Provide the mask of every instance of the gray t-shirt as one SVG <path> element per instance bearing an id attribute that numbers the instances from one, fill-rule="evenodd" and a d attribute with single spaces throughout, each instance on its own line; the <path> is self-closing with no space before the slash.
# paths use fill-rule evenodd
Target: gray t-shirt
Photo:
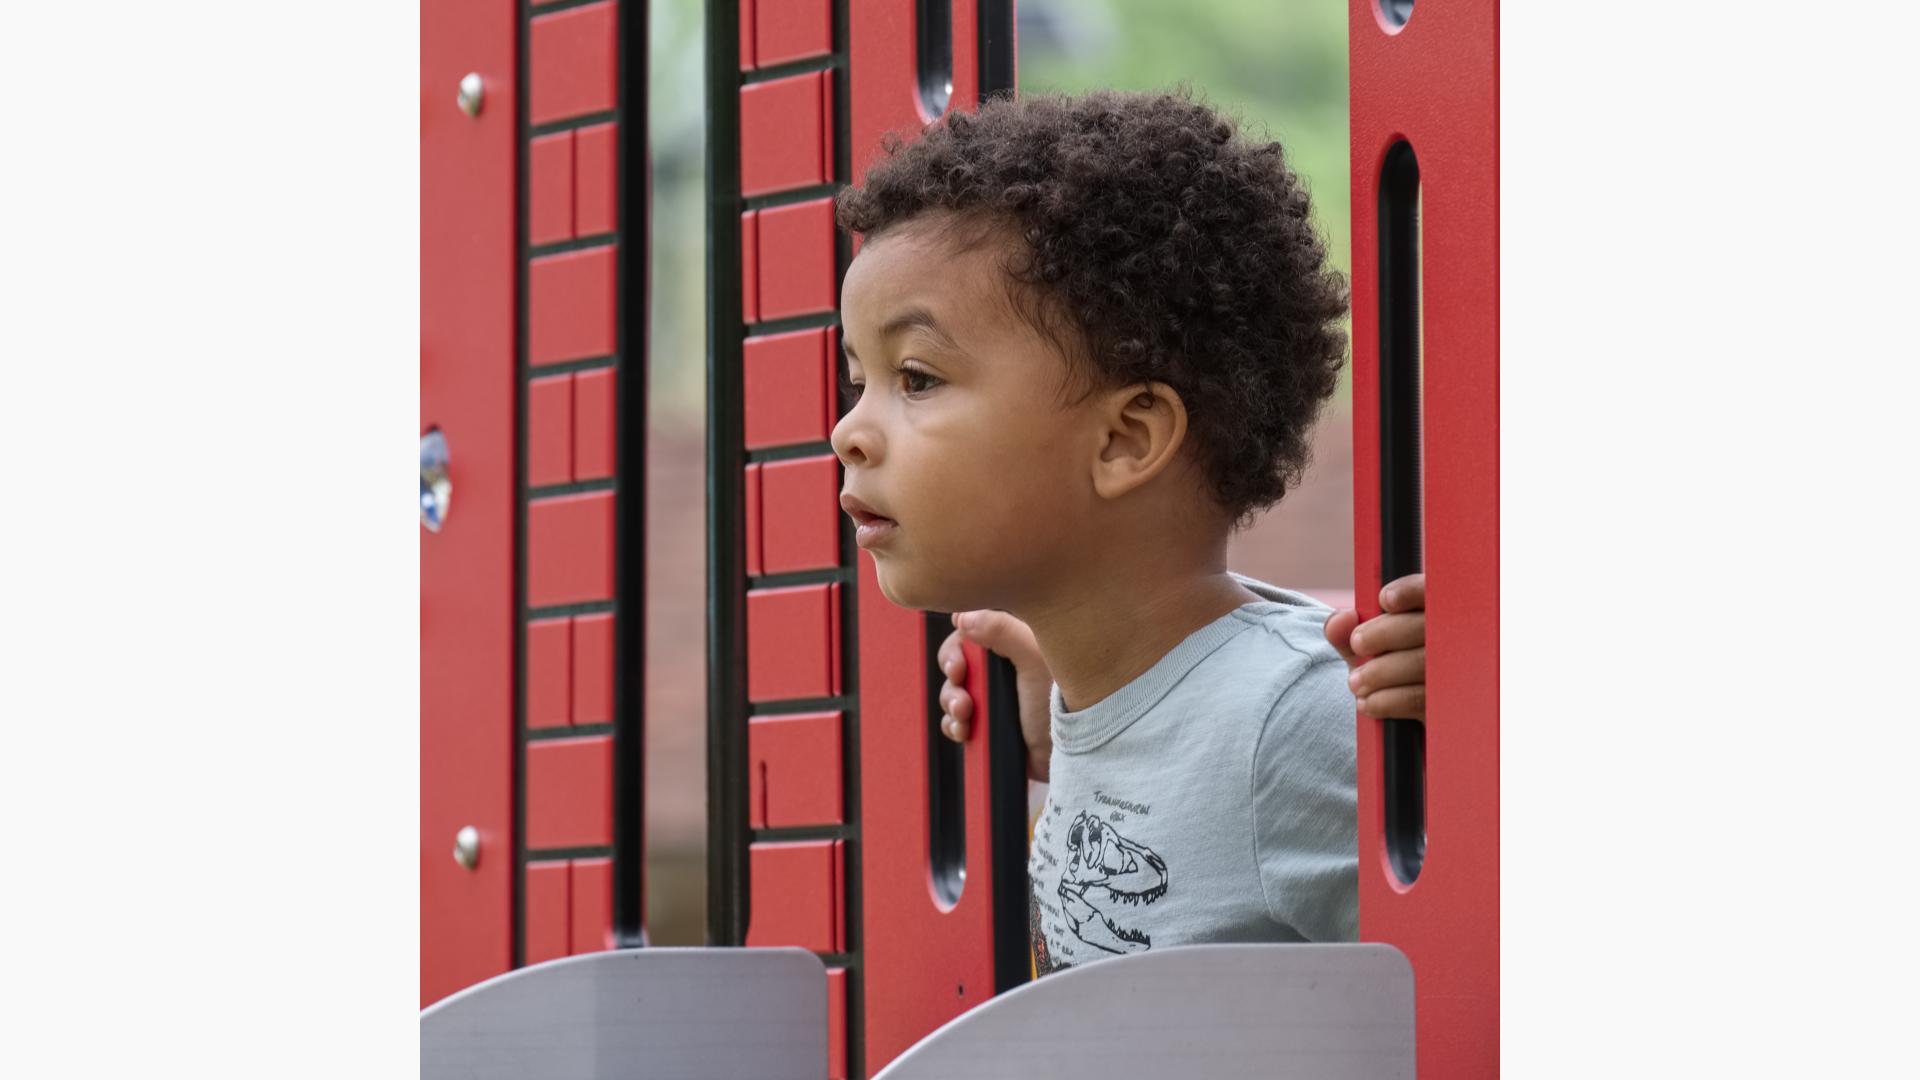
<path id="1" fill-rule="evenodd" d="M 1050 784 L 1029 851 L 1030 929 L 1039 973 L 1151 948 L 1210 942 L 1352 941 L 1358 937 L 1354 697 L 1346 686 L 1347 667 L 1322 634 L 1328 608 L 1305 596 L 1234 575 L 1263 600 L 1243 605 L 1193 633 L 1142 675 L 1085 710 L 1066 712 L 1057 685 L 1052 692 Z"/>

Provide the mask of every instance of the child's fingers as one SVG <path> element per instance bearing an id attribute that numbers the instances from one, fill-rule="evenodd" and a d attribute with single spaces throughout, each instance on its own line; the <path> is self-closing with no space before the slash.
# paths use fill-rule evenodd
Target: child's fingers
<path id="1" fill-rule="evenodd" d="M 955 628 L 945 639 L 937 652 L 937 660 L 943 673 L 949 682 L 958 683 L 966 678 L 966 662 L 962 645 L 962 632 Z"/>
<path id="2" fill-rule="evenodd" d="M 1360 712 L 1364 715 L 1378 719 L 1398 719 L 1425 720 L 1425 684 L 1401 686 L 1379 691 L 1358 699 Z"/>
<path id="3" fill-rule="evenodd" d="M 1350 666 L 1358 659 L 1352 649 L 1350 639 L 1359 621 L 1357 611 L 1350 609 L 1343 609 L 1334 612 L 1328 619 L 1324 628 L 1325 636 Z"/>
<path id="4" fill-rule="evenodd" d="M 954 614 L 954 623 L 966 638 L 1006 658 L 1022 671 L 1032 666 L 1045 666 L 1032 630 L 1022 621 L 1003 611 L 984 609 Z"/>
<path id="5" fill-rule="evenodd" d="M 1422 573 L 1408 575 L 1387 584 L 1381 591 L 1380 599 L 1383 610 L 1390 613 L 1401 613 L 1424 610 L 1425 577 Z"/>
<path id="6" fill-rule="evenodd" d="M 1361 624 L 1351 635 L 1352 651 L 1362 657 L 1373 657 L 1392 652 L 1423 647 L 1425 639 L 1424 611 L 1405 614 L 1390 614 L 1378 616 Z"/>
<path id="7" fill-rule="evenodd" d="M 943 713 L 963 723 L 970 720 L 973 706 L 970 694 L 963 688 L 949 681 L 944 683 L 939 694 L 939 702 Z"/>
<path id="8" fill-rule="evenodd" d="M 942 712 L 941 731 L 948 738 L 958 742 L 964 742 L 970 729 L 970 721 L 973 704 L 966 690 L 949 681 L 943 684 L 938 699 Z"/>
<path id="9" fill-rule="evenodd" d="M 1375 693 L 1394 688 L 1421 684 L 1425 683 L 1425 665 L 1424 648 L 1394 652 L 1372 659 L 1361 665 L 1350 674 L 1349 685 L 1357 698 L 1365 698 Z"/>

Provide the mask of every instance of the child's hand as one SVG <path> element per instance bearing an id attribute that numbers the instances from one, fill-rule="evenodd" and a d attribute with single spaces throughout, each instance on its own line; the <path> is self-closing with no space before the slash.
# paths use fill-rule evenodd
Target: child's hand
<path id="1" fill-rule="evenodd" d="M 1424 574 L 1413 574 L 1387 584 L 1379 595 L 1384 613 L 1360 625 L 1357 613 L 1349 608 L 1335 612 L 1326 622 L 1325 634 L 1351 667 L 1349 683 L 1363 715 L 1381 718 L 1425 720 L 1425 665 Z"/>
<path id="2" fill-rule="evenodd" d="M 1030 628 L 1018 619 L 1002 611 L 982 610 L 954 614 L 955 631 L 944 641 L 938 652 L 938 661 L 946 678 L 938 697 L 943 711 L 941 731 L 956 742 L 964 742 L 969 735 L 974 703 L 966 689 L 967 661 L 961 647 L 962 639 L 972 641 L 1008 659 L 1015 666 L 1021 730 L 1027 746 L 1029 774 L 1034 780 L 1047 781 L 1051 748 L 1049 698 L 1052 680 Z"/>

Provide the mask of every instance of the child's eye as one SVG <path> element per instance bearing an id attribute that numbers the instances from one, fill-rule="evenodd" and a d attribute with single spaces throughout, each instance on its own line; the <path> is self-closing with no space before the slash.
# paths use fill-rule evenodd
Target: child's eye
<path id="1" fill-rule="evenodd" d="M 927 372 L 913 367 L 902 367 L 894 370 L 901 392 L 908 397 L 922 396 L 938 386 L 943 385 L 943 381 Z M 838 374 L 838 386 L 842 414 L 849 412 L 863 397 L 865 382 L 853 382 L 844 370 Z"/>
<path id="2" fill-rule="evenodd" d="M 911 367 L 902 367 L 899 371 L 904 392 L 910 395 L 924 394 L 942 383 L 940 379 L 922 370 Z"/>
<path id="3" fill-rule="evenodd" d="M 863 391 L 864 383 L 854 383 L 843 371 L 840 375 L 838 382 L 842 413 L 849 411 L 859 401 Z"/>

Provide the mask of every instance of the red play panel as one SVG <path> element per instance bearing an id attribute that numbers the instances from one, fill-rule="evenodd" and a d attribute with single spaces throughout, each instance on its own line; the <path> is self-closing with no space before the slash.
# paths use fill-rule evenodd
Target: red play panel
<path id="1" fill-rule="evenodd" d="M 527 389 L 528 404 L 527 481 L 530 486 L 565 484 L 573 480 L 573 375 L 565 374 L 532 380 Z"/>
<path id="2" fill-rule="evenodd" d="M 571 239 L 574 235 L 574 132 L 561 132 L 532 140 L 529 149 L 528 241 L 532 244 L 547 244 Z"/>
<path id="3" fill-rule="evenodd" d="M 742 195 L 753 196 L 824 183 L 831 178 L 833 163 L 832 123 L 833 113 L 832 73 L 826 70 L 748 85 L 742 89 L 740 100 Z"/>
<path id="4" fill-rule="evenodd" d="M 841 727 L 842 713 L 830 712 L 752 717 L 749 723 L 749 824 L 755 828 L 777 828 L 843 823 Z"/>
<path id="5" fill-rule="evenodd" d="M 571 877 L 570 954 L 575 955 L 612 948 L 612 864 L 609 858 L 582 858 L 571 861 Z"/>
<path id="6" fill-rule="evenodd" d="M 742 296 L 743 320 L 748 323 L 759 321 L 759 244 L 758 211 L 748 211 L 741 216 L 742 266 Z"/>
<path id="7" fill-rule="evenodd" d="M 836 303 L 835 234 L 831 199 L 823 199 L 761 210 L 758 215 L 759 318 L 767 320 L 831 311 Z"/>
<path id="8" fill-rule="evenodd" d="M 530 743 L 526 749 L 526 843 L 531 851 L 599 846 L 612 844 L 612 738 L 608 736 L 543 740 Z"/>
<path id="9" fill-rule="evenodd" d="M 573 479 L 580 481 L 603 479 L 613 476 L 616 465 L 616 368 L 602 368 L 577 373 L 573 376 L 572 447 Z"/>
<path id="10" fill-rule="evenodd" d="M 574 133 L 574 234 L 582 238 L 613 232 L 618 226 L 618 187 L 617 124 L 610 123 L 581 128 Z"/>
<path id="11" fill-rule="evenodd" d="M 613 643 L 614 616 L 609 613 L 578 616 L 571 619 L 572 639 L 571 722 L 577 726 L 612 723 L 612 700 L 614 681 Z"/>
<path id="12" fill-rule="evenodd" d="M 529 729 L 541 729 L 566 726 L 570 723 L 572 652 L 570 619 L 564 618 L 533 620 L 527 624 L 525 642 L 526 698 L 526 724 Z"/>
<path id="13" fill-rule="evenodd" d="M 749 338 L 743 346 L 745 447 L 751 450 L 789 444 L 828 440 L 834 420 L 836 328 L 823 328 Z"/>
<path id="14" fill-rule="evenodd" d="M 759 466 L 759 508 L 762 573 L 771 574 L 833 567 L 839 564 L 839 526 L 844 513 L 838 505 L 840 478 L 838 459 L 831 454 L 821 456 L 772 462 Z"/>
<path id="15" fill-rule="evenodd" d="M 528 508 L 527 542 L 528 546 L 527 603 L 535 607 L 606 600 L 612 598 L 614 582 L 614 493 L 593 492 L 532 500 Z"/>
<path id="16" fill-rule="evenodd" d="M 844 968 L 829 968 L 827 973 L 828 983 L 828 1009 L 829 1051 L 828 1074 L 830 1080 L 847 1080 L 846 1049 L 846 973 Z"/>
<path id="17" fill-rule="evenodd" d="M 616 250 L 612 244 L 533 259 L 529 269 L 529 361 L 534 366 L 611 355 L 616 350 Z"/>
<path id="18" fill-rule="evenodd" d="M 1428 713 L 1425 746 L 1425 858 L 1409 887 L 1387 857 L 1385 754 L 1380 721 L 1360 719 L 1361 938 L 1394 944 L 1410 958 L 1416 975 L 1420 1075 L 1431 1080 L 1496 1076 L 1499 1040 L 1499 792 L 1498 19 L 1496 0 L 1417 4 L 1403 27 L 1389 28 L 1373 0 L 1350 0 L 1356 591 L 1364 613 L 1373 614 L 1383 573 L 1383 437 L 1401 429 L 1383 423 L 1383 329 L 1418 345 L 1423 468 L 1424 560 L 1428 583 Z M 1404 142 L 1417 162 L 1417 193 L 1382 184 L 1391 151 Z M 1417 278 L 1388 277 L 1394 293 L 1417 283 L 1417 303 L 1383 314 L 1383 263 L 1418 268 Z M 1404 196 L 1416 211 L 1396 220 L 1388 208 Z M 1401 221 L 1383 245 L 1382 219 Z"/>
<path id="19" fill-rule="evenodd" d="M 618 92 L 618 48 L 616 3 L 603 2 L 538 16 L 532 20 L 529 65 L 531 70 L 530 123 L 542 124 L 616 108 Z"/>
<path id="20" fill-rule="evenodd" d="M 750 947 L 795 946 L 821 953 L 838 953 L 843 947 L 844 902 L 843 841 L 757 842 L 751 846 L 751 920 L 745 944 Z"/>
<path id="21" fill-rule="evenodd" d="M 747 599 L 749 700 L 755 702 L 832 696 L 840 693 L 838 583 L 750 591 Z"/>
<path id="22" fill-rule="evenodd" d="M 514 673 L 515 609 L 514 593 L 516 214 L 517 6 L 505 0 L 423 0 L 420 10 L 420 429 L 437 429 L 447 438 L 454 489 L 451 510 L 438 534 L 420 530 L 420 993 L 423 1006 L 507 969 L 512 962 Z M 470 71 L 483 77 L 486 108 L 471 118 L 455 105 L 455 89 Z M 456 833 L 470 825 L 481 837 L 478 862 L 469 870 L 452 857 Z"/>
<path id="23" fill-rule="evenodd" d="M 759 66 L 769 66 L 827 54 L 832 50 L 832 24 L 833 6 L 829 0 L 763 0 L 756 5 L 750 0 L 742 13 L 753 12 L 748 22 L 753 30 L 753 55 Z"/>
<path id="24" fill-rule="evenodd" d="M 752 464 L 744 468 L 744 514 L 745 572 L 750 578 L 763 574 L 761 541 L 763 533 L 760 516 L 762 465 Z"/>

